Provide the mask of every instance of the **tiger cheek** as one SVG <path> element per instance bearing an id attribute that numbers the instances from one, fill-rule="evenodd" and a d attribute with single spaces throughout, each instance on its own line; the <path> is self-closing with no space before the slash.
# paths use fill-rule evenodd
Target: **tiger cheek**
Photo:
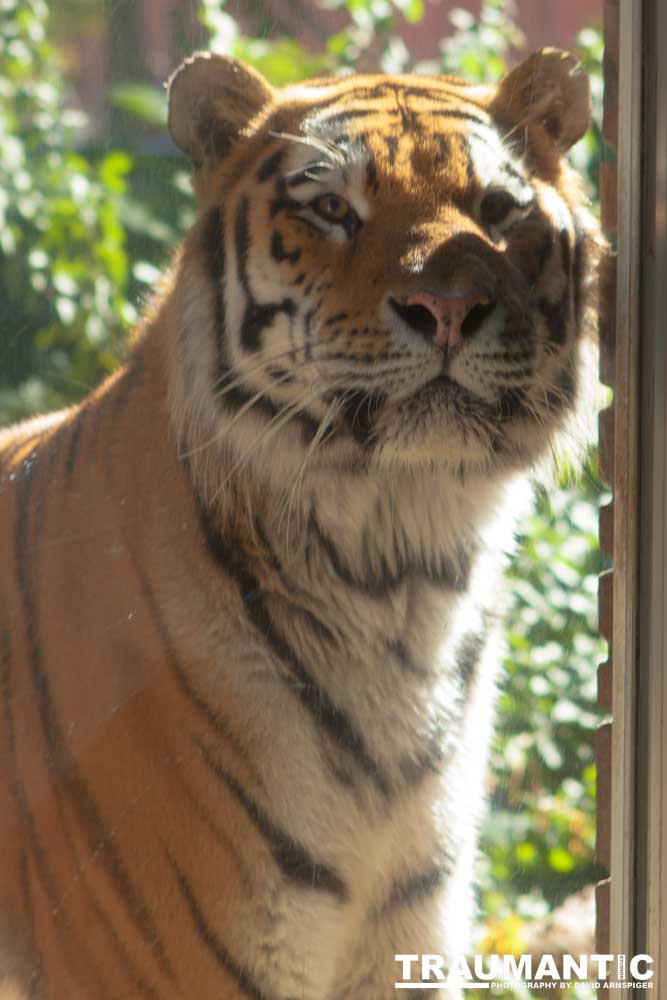
<path id="1" fill-rule="evenodd" d="M 271 232 L 270 237 L 269 250 L 271 258 L 278 264 L 288 266 L 280 272 L 288 274 L 300 261 L 302 257 L 302 250 L 297 239 L 288 235 L 284 237 L 283 230 L 278 227 L 274 227 Z"/>

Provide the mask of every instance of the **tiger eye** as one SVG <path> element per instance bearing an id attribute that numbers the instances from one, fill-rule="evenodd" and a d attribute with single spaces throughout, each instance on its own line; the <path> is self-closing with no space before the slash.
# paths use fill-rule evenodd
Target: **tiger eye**
<path id="1" fill-rule="evenodd" d="M 350 206 L 348 202 L 340 196 L 333 194 L 324 194 L 315 199 L 313 206 L 316 211 L 324 218 L 332 223 L 341 222 L 346 218 L 350 211 Z"/>
<path id="2" fill-rule="evenodd" d="M 509 214 L 511 210 L 517 206 L 516 200 L 509 192 L 501 190 L 495 190 L 487 193 L 483 198 L 480 207 L 480 217 L 482 224 L 488 227 L 498 224 Z"/>

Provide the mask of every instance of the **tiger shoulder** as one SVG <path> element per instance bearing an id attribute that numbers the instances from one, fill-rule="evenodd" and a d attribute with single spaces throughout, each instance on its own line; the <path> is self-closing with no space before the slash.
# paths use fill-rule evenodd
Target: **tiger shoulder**
<path id="1" fill-rule="evenodd" d="M 35 1000 L 198 997 L 230 1000 L 391 1000 L 398 971 L 395 954 L 438 954 L 449 964 L 466 951 L 473 910 L 471 884 L 500 656 L 498 590 L 502 567 L 526 503 L 529 479 L 561 443 L 580 438 L 594 410 L 596 279 L 602 241 L 566 152 L 589 127 L 588 79 L 572 56 L 549 48 L 533 55 L 496 86 L 475 87 L 453 77 L 365 76 L 323 78 L 279 90 L 239 61 L 201 53 L 186 61 L 169 81 L 169 131 L 191 161 L 199 213 L 123 367 L 78 406 L 0 434 L 0 748 L 0 996 Z"/>

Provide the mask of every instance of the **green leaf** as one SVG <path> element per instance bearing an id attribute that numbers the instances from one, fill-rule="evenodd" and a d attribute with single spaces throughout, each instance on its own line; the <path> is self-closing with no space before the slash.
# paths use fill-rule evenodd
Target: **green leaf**
<path id="1" fill-rule="evenodd" d="M 548 862 L 551 868 L 561 873 L 569 873 L 574 869 L 576 862 L 572 855 L 564 849 L 559 847 L 551 850 L 548 855 Z"/>
<path id="2" fill-rule="evenodd" d="M 148 122 L 155 125 L 164 126 L 167 121 L 167 100 L 165 92 L 161 89 L 146 84 L 132 83 L 125 83 L 112 86 L 109 95 L 109 101 L 112 106 L 134 114 Z"/>

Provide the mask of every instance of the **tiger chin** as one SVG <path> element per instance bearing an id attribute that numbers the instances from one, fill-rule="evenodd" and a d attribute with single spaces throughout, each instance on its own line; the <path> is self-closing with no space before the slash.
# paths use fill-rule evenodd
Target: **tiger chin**
<path id="1" fill-rule="evenodd" d="M 181 65 L 169 84 L 169 133 L 192 162 L 200 213 L 139 331 L 126 365 L 77 407 L 6 430 L 0 437 L 0 654 L 3 718 L 1 758 L 0 995 L 53 999 L 198 997 L 225 1000 L 390 1000 L 400 970 L 395 954 L 438 954 L 449 964 L 469 948 L 472 876 L 500 649 L 499 577 L 533 474 L 561 439 L 578 438 L 594 377 L 595 289 L 601 238 L 564 153 L 589 127 L 588 81 L 570 54 L 543 49 L 493 87 L 474 87 L 452 77 L 353 76 L 315 80 L 277 92 L 253 70 L 231 59 L 199 53 Z"/>

